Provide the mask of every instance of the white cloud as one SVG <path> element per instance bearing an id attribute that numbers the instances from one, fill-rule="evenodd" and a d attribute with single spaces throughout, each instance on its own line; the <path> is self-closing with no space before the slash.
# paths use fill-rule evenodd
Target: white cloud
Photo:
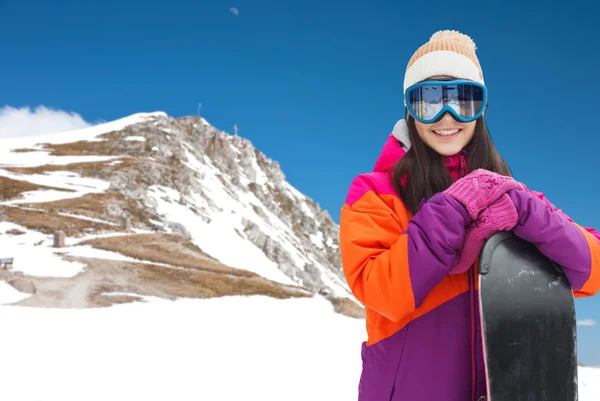
<path id="1" fill-rule="evenodd" d="M 0 107 L 0 138 L 33 136 L 67 131 L 84 128 L 92 125 L 87 122 L 77 113 L 51 109 L 44 106 L 39 106 L 33 110 L 29 107 L 24 107 L 19 109 L 9 106 Z"/>
<path id="2" fill-rule="evenodd" d="M 237 8 L 233 7 L 228 10 L 233 14 L 237 16 L 238 14 L 239 16 L 239 10 Z"/>
<path id="3" fill-rule="evenodd" d="M 594 320 L 590 319 L 586 319 L 582 320 L 578 320 L 577 323 L 578 326 L 594 326 L 598 323 Z"/>

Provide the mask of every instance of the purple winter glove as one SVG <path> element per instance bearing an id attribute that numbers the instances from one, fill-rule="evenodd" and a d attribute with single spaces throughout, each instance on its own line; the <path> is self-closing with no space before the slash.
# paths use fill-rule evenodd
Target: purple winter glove
<path id="1" fill-rule="evenodd" d="M 478 218 L 469 224 L 465 232 L 463 243 L 452 268 L 450 269 L 449 274 L 458 274 L 468 270 L 475 261 L 485 243 L 485 241 L 498 231 L 511 230 L 515 227 L 518 221 L 518 214 L 516 208 L 508 194 L 504 193 L 499 200 L 495 201 L 482 211 Z"/>
<path id="2" fill-rule="evenodd" d="M 476 219 L 481 211 L 498 199 L 509 190 L 514 189 L 524 190 L 523 186 L 512 178 L 482 169 L 478 169 L 453 183 L 444 193 L 448 194 L 464 205 L 472 219 Z"/>

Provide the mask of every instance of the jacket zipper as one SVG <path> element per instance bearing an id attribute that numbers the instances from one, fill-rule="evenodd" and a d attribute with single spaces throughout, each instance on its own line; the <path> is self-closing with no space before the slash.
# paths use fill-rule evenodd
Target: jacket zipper
<path id="1" fill-rule="evenodd" d="M 475 276 L 474 267 L 470 267 L 468 275 L 469 279 L 470 313 L 471 343 L 471 400 L 476 401 L 477 374 L 476 369 L 476 365 L 475 334 L 476 336 L 475 327 Z M 463 150 L 459 155 L 460 162 L 458 178 L 461 178 L 464 174 L 466 168 L 466 164 Z"/>

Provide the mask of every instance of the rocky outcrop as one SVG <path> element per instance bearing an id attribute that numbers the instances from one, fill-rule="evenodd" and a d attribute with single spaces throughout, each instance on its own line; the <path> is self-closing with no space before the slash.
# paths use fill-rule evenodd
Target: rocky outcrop
<path id="1" fill-rule="evenodd" d="M 223 210 L 219 201 L 207 194 L 202 182 L 215 174 L 230 198 L 238 202 L 248 202 L 246 194 L 252 194 L 257 201 L 247 205 L 255 212 L 252 218 L 242 218 L 243 230 L 238 233 L 254 244 L 290 278 L 316 293 L 328 294 L 334 288 L 346 288 L 339 253 L 339 229 L 327 212 L 320 209 L 319 205 L 293 188 L 288 182 L 278 162 L 271 160 L 255 148 L 249 140 L 219 130 L 197 117 L 172 118 L 165 116 L 157 116 L 144 122 L 130 126 L 123 130 L 106 134 L 99 137 L 119 144 L 118 154 L 144 160 L 115 170 L 113 174 L 106 177 L 111 183 L 110 190 L 131 199 L 136 199 L 153 213 L 157 203 L 148 193 L 149 187 L 168 188 L 180 194 L 177 201 L 207 222 L 211 222 L 211 213 Z M 164 221 L 162 226 L 152 226 L 155 231 L 171 230 L 190 238 L 189 230 L 181 223 Z"/>

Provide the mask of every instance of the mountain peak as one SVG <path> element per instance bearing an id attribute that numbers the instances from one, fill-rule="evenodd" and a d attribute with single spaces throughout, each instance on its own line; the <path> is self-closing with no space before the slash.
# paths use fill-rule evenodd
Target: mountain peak
<path id="1" fill-rule="evenodd" d="M 190 116 L 174 118 L 163 112 L 141 113 L 80 130 L 45 136 L 12 140 L 0 149 L 0 177 L 22 184 L 23 191 L 5 195 L 0 207 L 9 221 L 27 230 L 39 230 L 24 211 L 34 209 L 40 213 L 85 217 L 96 222 L 97 226 L 69 230 L 69 239 L 75 245 L 90 238 L 136 234 L 177 235 L 207 257 L 229 268 L 252 272 L 264 279 L 287 286 L 297 286 L 311 294 L 320 294 L 336 300 L 335 306 L 352 304 L 361 309 L 346 285 L 339 255 L 339 229 L 327 212 L 288 183 L 280 165 L 255 148 L 248 139 L 218 130 L 202 118 Z M 49 235 L 53 229 L 47 228 L 42 234 Z M 123 220 L 128 222 L 123 230 Z"/>

